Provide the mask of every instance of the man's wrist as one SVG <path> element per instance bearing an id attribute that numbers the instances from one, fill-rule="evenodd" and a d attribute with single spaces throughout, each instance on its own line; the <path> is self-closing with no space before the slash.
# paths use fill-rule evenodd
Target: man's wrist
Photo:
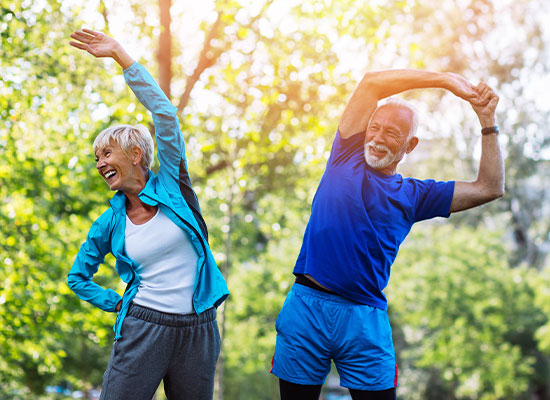
<path id="1" fill-rule="evenodd" d="M 499 129 L 498 126 L 494 125 L 496 126 L 486 127 L 481 129 L 481 133 L 483 136 L 491 134 L 497 134 L 499 133 Z"/>
<path id="2" fill-rule="evenodd" d="M 484 119 L 480 119 L 481 129 L 491 127 L 496 125 L 496 121 L 494 117 L 492 118 Z"/>

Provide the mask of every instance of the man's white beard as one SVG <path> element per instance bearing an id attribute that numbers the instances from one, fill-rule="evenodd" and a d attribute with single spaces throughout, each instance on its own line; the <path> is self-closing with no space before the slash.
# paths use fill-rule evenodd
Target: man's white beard
<path id="1" fill-rule="evenodd" d="M 371 168 L 376 169 L 382 169 L 388 166 L 397 160 L 401 159 L 405 152 L 405 147 L 402 152 L 395 154 L 390 151 L 387 147 L 381 144 L 375 144 L 373 140 L 372 140 L 364 145 L 364 154 L 366 162 Z M 370 154 L 369 150 L 371 147 L 378 152 L 385 152 L 384 157 L 380 158 Z"/>

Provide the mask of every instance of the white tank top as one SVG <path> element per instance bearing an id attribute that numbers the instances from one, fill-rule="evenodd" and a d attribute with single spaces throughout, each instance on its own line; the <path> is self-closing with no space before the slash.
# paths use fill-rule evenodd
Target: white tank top
<path id="1" fill-rule="evenodd" d="M 156 215 L 152 219 L 141 225 L 136 225 L 126 216 L 125 245 L 127 254 L 139 265 L 137 271 L 141 279 L 137 294 L 133 301 L 138 304 L 162 312 L 178 314 L 185 314 L 194 312 L 192 300 L 197 269 L 198 256 L 186 233 L 169 219 L 159 208 Z"/>

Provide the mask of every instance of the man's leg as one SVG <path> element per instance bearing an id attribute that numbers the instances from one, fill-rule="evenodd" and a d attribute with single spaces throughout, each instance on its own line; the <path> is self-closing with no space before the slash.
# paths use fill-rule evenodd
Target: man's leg
<path id="1" fill-rule="evenodd" d="M 349 389 L 351 395 L 353 400 L 396 400 L 396 390 L 397 389 L 393 388 L 385 390 L 379 391 L 364 391 L 352 389 Z"/>
<path id="2" fill-rule="evenodd" d="M 357 399 L 386 399 L 383 394 L 390 389 L 390 396 L 395 392 L 398 382 L 397 366 L 395 360 L 391 329 L 386 311 L 366 305 L 354 304 L 347 304 L 342 306 L 338 315 L 338 327 L 335 331 L 335 343 L 341 343 L 337 350 L 332 356 L 339 374 L 341 386 L 351 389 L 350 393 L 363 394 L 367 397 L 357 397 Z"/>
<path id="3" fill-rule="evenodd" d="M 275 352 L 273 359 L 271 372 L 282 380 L 297 385 L 297 388 L 291 385 L 289 389 L 305 389 L 299 386 L 322 386 L 330 370 L 330 342 L 329 333 L 331 329 L 327 324 L 327 315 L 332 315 L 327 310 L 326 296 L 333 296 L 299 284 L 295 284 L 288 295 L 275 324 L 277 334 Z M 290 399 L 294 397 L 286 397 Z"/>
<path id="4" fill-rule="evenodd" d="M 280 396 L 281 400 L 318 400 L 320 395 L 322 385 L 301 385 L 293 383 L 280 379 L 279 378 Z"/>

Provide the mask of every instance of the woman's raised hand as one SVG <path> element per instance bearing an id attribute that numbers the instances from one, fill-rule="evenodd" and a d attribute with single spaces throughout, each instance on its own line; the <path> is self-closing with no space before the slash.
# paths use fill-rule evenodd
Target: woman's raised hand
<path id="1" fill-rule="evenodd" d="M 87 29 L 83 29 L 82 31 L 76 31 L 69 36 L 76 41 L 70 41 L 69 44 L 74 47 L 86 51 L 94 56 L 98 58 L 105 57 L 111 57 L 120 64 L 122 68 L 127 68 L 133 63 L 133 59 L 127 54 L 119 43 L 114 39 L 102 33 Z"/>
<path id="2" fill-rule="evenodd" d="M 77 31 L 71 34 L 71 38 L 77 40 L 69 42 L 72 46 L 86 51 L 96 57 L 113 57 L 117 49 L 120 45 L 117 41 L 100 32 L 93 31 L 88 29 L 84 29 L 81 31 Z"/>

